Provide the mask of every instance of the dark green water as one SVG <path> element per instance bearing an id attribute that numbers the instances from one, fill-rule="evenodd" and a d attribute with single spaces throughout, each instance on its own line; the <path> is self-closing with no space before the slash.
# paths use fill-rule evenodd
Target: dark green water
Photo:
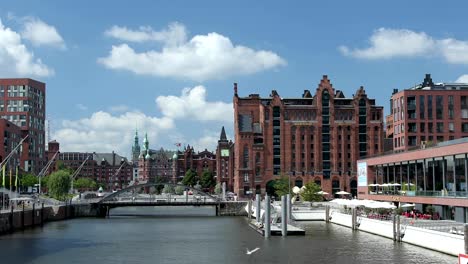
<path id="1" fill-rule="evenodd" d="M 244 217 L 214 217 L 212 209 L 188 209 L 192 216 L 181 216 L 181 209 L 164 209 L 158 208 L 154 216 L 113 216 L 107 219 L 77 219 L 47 224 L 43 227 L 0 237 L 0 263 L 87 263 L 91 264 L 128 263 L 309 263 L 457 263 L 457 258 L 406 244 L 398 244 L 388 239 L 360 232 L 353 232 L 347 228 L 322 222 L 300 223 L 307 231 L 306 237 L 276 237 L 266 240 L 247 226 Z M 257 247 L 261 249 L 251 255 L 246 255 L 246 248 L 252 249 Z M 140 211 L 127 209 L 113 212 L 126 214 Z M 200 213 L 206 216 L 195 216 Z M 168 212 L 174 216 L 167 216 Z"/>

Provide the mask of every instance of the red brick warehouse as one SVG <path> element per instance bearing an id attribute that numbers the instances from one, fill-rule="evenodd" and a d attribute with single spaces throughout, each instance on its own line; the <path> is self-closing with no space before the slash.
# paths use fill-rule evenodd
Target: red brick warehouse
<path id="1" fill-rule="evenodd" d="M 291 177 L 291 186 L 301 186 L 307 182 L 313 181 L 319 184 L 325 192 L 335 193 L 341 190 L 351 192 L 353 196 L 357 195 L 356 161 L 361 157 L 377 154 L 383 152 L 383 106 L 375 106 L 375 100 L 368 98 L 362 86 L 351 98 L 345 97 L 342 91 L 334 89 L 326 74 L 320 82 L 314 95 L 306 89 L 300 98 L 281 98 L 275 89 L 269 97 L 263 98 L 256 94 L 251 94 L 247 97 L 239 97 L 236 83 L 234 87 L 234 129 L 235 133 L 234 164 L 234 191 L 241 196 L 253 193 L 272 193 L 272 181 L 283 175 Z"/>

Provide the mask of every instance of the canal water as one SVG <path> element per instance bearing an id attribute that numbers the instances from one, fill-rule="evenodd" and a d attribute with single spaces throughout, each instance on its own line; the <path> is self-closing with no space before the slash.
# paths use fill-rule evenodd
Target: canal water
<path id="1" fill-rule="evenodd" d="M 140 209 L 111 210 L 111 217 L 106 219 L 85 218 L 49 223 L 42 228 L 28 230 L 10 235 L 0 236 L 0 263 L 36 263 L 40 264 L 61 263 L 109 264 L 124 263 L 254 263 L 344 263 L 457 263 L 457 258 L 411 245 L 395 243 L 389 239 L 361 232 L 353 232 L 348 228 L 322 222 L 302 222 L 301 226 L 306 229 L 307 235 L 303 237 L 273 237 L 267 240 L 247 226 L 245 217 L 214 217 L 212 209 L 206 208 L 187 209 L 177 208 L 155 208 L 153 213 Z M 245 249 L 252 249 L 261 248 L 249 256 Z"/>

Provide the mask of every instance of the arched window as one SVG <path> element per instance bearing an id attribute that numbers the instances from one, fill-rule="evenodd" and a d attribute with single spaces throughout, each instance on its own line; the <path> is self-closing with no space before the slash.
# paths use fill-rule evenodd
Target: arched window
<path id="1" fill-rule="evenodd" d="M 244 146 L 243 155 L 243 166 L 244 168 L 248 168 L 249 162 L 249 150 L 247 145 Z"/>

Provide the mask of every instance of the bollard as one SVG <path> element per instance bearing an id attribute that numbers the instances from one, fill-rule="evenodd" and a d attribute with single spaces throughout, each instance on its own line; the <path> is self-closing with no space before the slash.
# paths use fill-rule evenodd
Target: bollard
<path id="1" fill-rule="evenodd" d="M 288 222 L 291 221 L 291 206 L 292 208 L 291 199 L 291 195 L 289 194 L 288 193 L 286 197 L 287 201 L 287 218 Z"/>
<path id="2" fill-rule="evenodd" d="M 260 217 L 261 207 L 260 194 L 256 194 L 256 206 L 255 210 L 256 214 L 256 222 L 259 223 L 260 223 Z"/>
<path id="3" fill-rule="evenodd" d="M 325 210 L 325 221 L 327 224 L 330 220 L 330 206 L 328 205 L 326 205 Z"/>
<path id="4" fill-rule="evenodd" d="M 393 241 L 396 241 L 397 237 L 396 230 L 396 217 L 395 213 L 392 217 L 393 227 Z"/>
<path id="5" fill-rule="evenodd" d="M 24 214 L 25 210 L 24 205 L 24 201 L 22 204 L 21 220 L 21 227 L 23 231 L 24 229 L 24 220 L 25 216 Z"/>
<path id="6" fill-rule="evenodd" d="M 271 233 L 271 222 L 270 203 L 270 198 L 267 194 L 265 197 L 265 215 L 264 230 L 264 234 L 265 238 L 269 238 Z"/>
<path id="7" fill-rule="evenodd" d="M 282 235 L 283 237 L 287 236 L 287 198 L 284 194 L 281 198 L 282 202 L 281 207 L 281 219 Z"/>
<path id="8" fill-rule="evenodd" d="M 35 209 L 35 203 L 33 203 L 32 214 L 32 227 L 36 226 L 35 225 L 35 218 L 36 214 Z"/>
<path id="9" fill-rule="evenodd" d="M 248 202 L 248 219 L 250 222 L 252 214 L 252 212 L 251 214 L 252 210 L 252 202 L 250 199 Z"/>
<path id="10" fill-rule="evenodd" d="M 188 191 L 185 191 L 186 204 L 187 202 L 188 204 Z"/>
<path id="11" fill-rule="evenodd" d="M 468 224 L 465 223 L 464 226 L 464 242 L 465 250 L 465 254 L 468 254 Z"/>

